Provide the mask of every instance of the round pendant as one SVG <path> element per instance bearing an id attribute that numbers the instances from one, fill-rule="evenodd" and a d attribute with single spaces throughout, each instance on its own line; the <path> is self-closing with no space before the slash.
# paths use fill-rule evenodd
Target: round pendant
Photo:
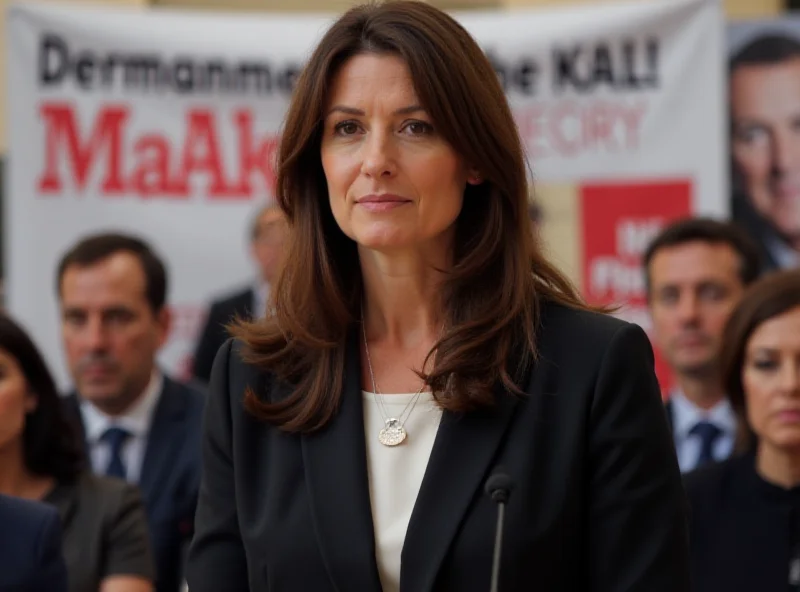
<path id="1" fill-rule="evenodd" d="M 396 446 L 402 443 L 406 438 L 407 434 L 401 422 L 393 417 L 385 421 L 385 426 L 379 433 L 378 439 L 380 443 L 386 446 Z"/>

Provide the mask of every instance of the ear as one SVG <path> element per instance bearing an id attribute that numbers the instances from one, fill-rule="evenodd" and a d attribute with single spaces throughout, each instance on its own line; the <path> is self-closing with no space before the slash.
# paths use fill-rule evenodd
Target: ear
<path id="1" fill-rule="evenodd" d="M 160 329 L 159 342 L 159 347 L 162 347 L 167 341 L 169 337 L 171 329 L 173 317 L 171 310 L 168 306 L 165 306 L 158 312 L 156 320 Z"/>
<path id="2" fill-rule="evenodd" d="M 476 167 L 470 167 L 467 172 L 467 180 L 468 184 L 475 185 L 480 185 L 484 180 L 478 168 Z"/>
<path id="3" fill-rule="evenodd" d="M 29 390 L 26 394 L 24 406 L 26 414 L 30 414 L 34 412 L 38 407 L 39 402 L 38 397 L 34 392 Z"/>

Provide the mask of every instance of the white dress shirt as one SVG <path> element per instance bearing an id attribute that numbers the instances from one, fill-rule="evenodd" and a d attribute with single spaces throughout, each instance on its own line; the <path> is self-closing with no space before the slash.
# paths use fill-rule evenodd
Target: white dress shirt
<path id="1" fill-rule="evenodd" d="M 722 461 L 730 456 L 734 447 L 737 425 L 737 420 L 734 412 L 727 399 L 724 399 L 712 408 L 708 410 L 699 407 L 692 402 L 680 391 L 676 390 L 671 393 L 670 398 L 672 410 L 673 434 L 679 464 L 682 472 L 687 472 L 695 468 L 699 459 L 702 443 L 699 435 L 693 435 L 689 433 L 699 421 L 706 421 L 712 423 L 720 429 L 722 433 L 715 441 L 712 448 L 713 458 L 717 461 Z"/>
<path id="2" fill-rule="evenodd" d="M 780 239 L 772 235 L 764 236 L 764 244 L 770 254 L 773 258 L 780 269 L 791 269 L 800 267 L 800 254 Z"/>
<path id="3" fill-rule="evenodd" d="M 132 483 L 138 483 L 140 476 L 153 415 L 163 388 L 163 377 L 160 372 L 154 371 L 150 381 L 142 395 L 124 415 L 113 417 L 106 414 L 86 400 L 81 401 L 80 407 L 91 457 L 92 468 L 95 473 L 104 474 L 110 460 L 111 451 L 108 443 L 100 440 L 103 435 L 110 427 L 117 427 L 127 430 L 131 435 L 124 443 L 121 454 L 126 471 L 126 480 Z"/>
<path id="4" fill-rule="evenodd" d="M 270 292 L 270 284 L 264 281 L 256 283 L 253 288 L 253 295 L 254 299 L 253 306 L 253 318 L 256 319 L 266 317 L 267 303 Z"/>

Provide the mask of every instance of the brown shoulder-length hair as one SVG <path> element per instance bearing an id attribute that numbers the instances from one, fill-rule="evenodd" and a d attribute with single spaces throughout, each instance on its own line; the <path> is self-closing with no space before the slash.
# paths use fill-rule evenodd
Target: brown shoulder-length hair
<path id="1" fill-rule="evenodd" d="M 755 444 L 755 436 L 747 420 L 746 401 L 742 378 L 746 357 L 747 345 L 751 336 L 761 324 L 800 306 L 800 268 L 770 273 L 750 286 L 729 319 L 726 325 L 720 359 L 724 387 L 738 422 L 736 449 L 740 452 L 751 450 Z"/>
<path id="2" fill-rule="evenodd" d="M 429 356 L 436 354 L 432 372 L 421 375 L 432 389 L 442 409 L 464 411 L 493 403 L 493 387 L 499 380 L 511 391 L 536 352 L 536 329 L 541 301 L 546 299 L 581 308 L 585 306 L 568 280 L 546 259 L 533 236 L 527 213 L 528 201 L 526 164 L 518 131 L 498 77 L 480 47 L 457 21 L 431 5 L 415 1 L 398 1 L 354 7 L 335 22 L 320 41 L 298 79 L 285 122 L 277 163 L 277 199 L 291 227 L 283 267 L 274 287 L 268 317 L 251 323 L 238 322 L 231 327 L 233 335 L 244 343 L 245 358 L 293 387 L 290 396 L 272 402 L 255 392 L 246 393 L 245 406 L 255 416 L 291 432 L 312 431 L 324 426 L 336 413 L 342 394 L 347 335 L 359 318 L 363 284 L 355 243 L 340 230 L 332 216 L 320 152 L 322 128 L 331 80 L 347 60 L 359 54 L 372 53 L 400 56 L 408 66 L 418 97 L 442 137 L 452 145 L 462 159 L 479 167 L 483 183 L 465 188 L 463 207 L 456 222 L 454 264 L 441 288 L 447 328 Z"/>

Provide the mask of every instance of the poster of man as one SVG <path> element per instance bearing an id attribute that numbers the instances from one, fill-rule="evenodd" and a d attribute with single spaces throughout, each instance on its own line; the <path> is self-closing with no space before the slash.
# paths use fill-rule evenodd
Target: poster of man
<path id="1" fill-rule="evenodd" d="M 779 20 L 733 23 L 729 29 L 729 96 L 732 217 L 760 244 L 765 269 L 800 267 L 800 17 L 787 17 Z"/>

